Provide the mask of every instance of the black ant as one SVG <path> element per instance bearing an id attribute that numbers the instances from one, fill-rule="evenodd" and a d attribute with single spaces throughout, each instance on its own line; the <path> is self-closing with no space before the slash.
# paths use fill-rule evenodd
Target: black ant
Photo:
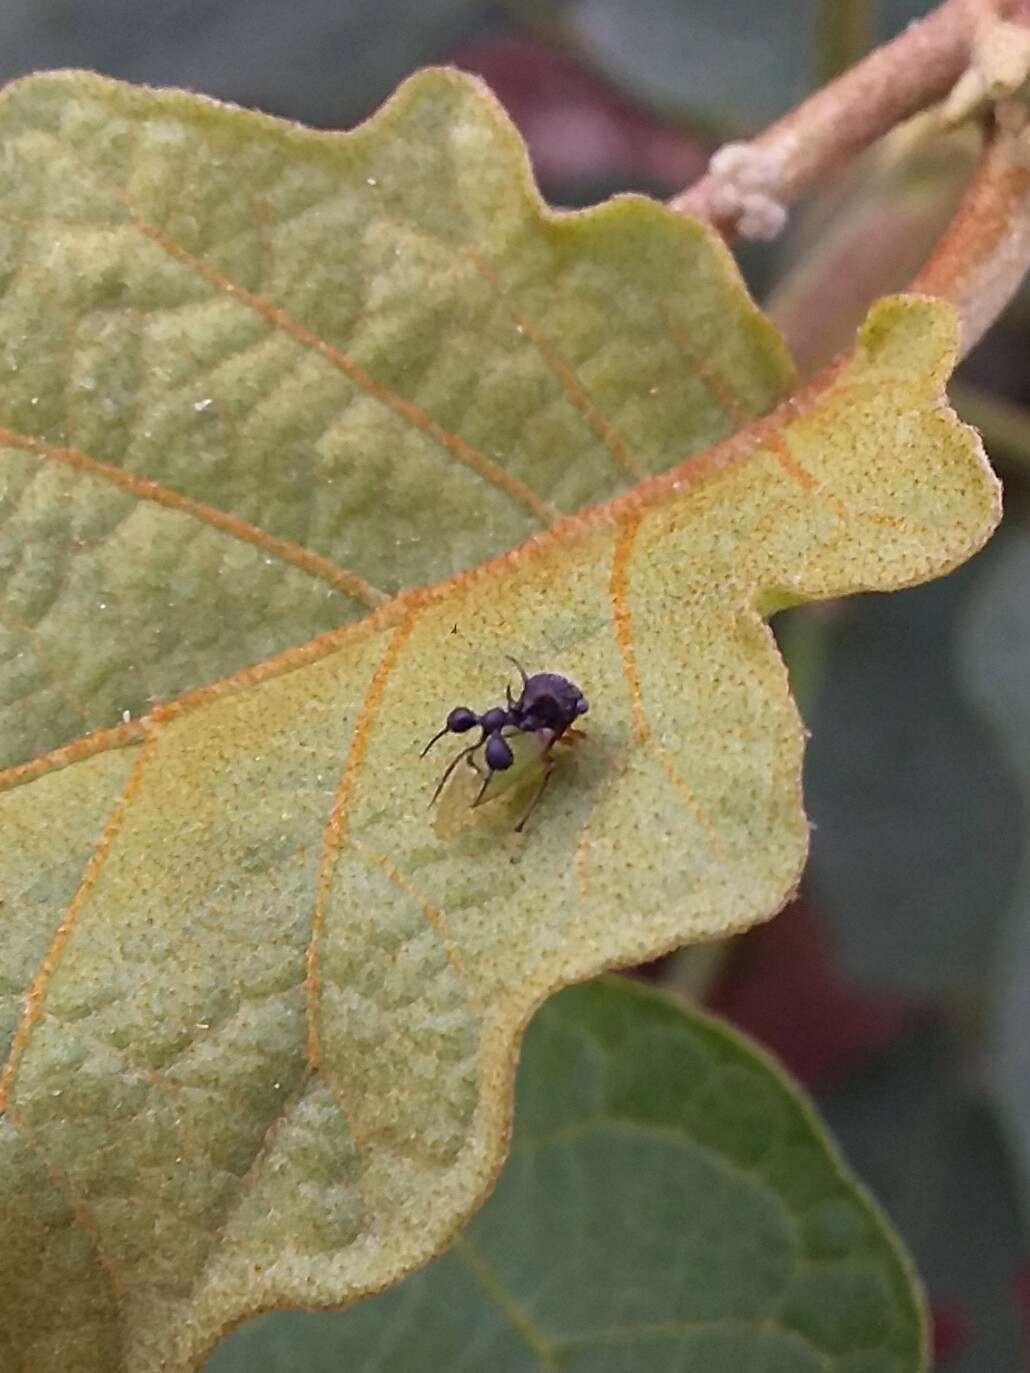
<path id="1" fill-rule="evenodd" d="M 552 747 L 589 708 L 587 699 L 573 681 L 554 673 L 539 673 L 529 676 L 515 658 L 509 658 L 520 672 L 523 689 L 516 700 L 512 696 L 510 685 L 506 687 L 506 707 L 496 706 L 479 715 L 466 706 L 457 706 L 449 712 L 444 726 L 426 745 L 420 756 L 424 757 L 435 743 L 447 733 L 463 734 L 477 726 L 482 731 L 476 742 L 462 749 L 449 763 L 432 796 L 430 805 L 434 804 L 452 773 L 459 763 L 485 744 L 484 753 L 487 774 L 472 805 L 476 807 L 482 802 L 495 773 L 507 770 L 514 763 L 514 754 L 502 731 L 506 729 L 536 735 L 540 741 L 544 772 L 527 810 L 514 829 L 520 833 L 542 796 L 555 765 L 550 753 Z"/>

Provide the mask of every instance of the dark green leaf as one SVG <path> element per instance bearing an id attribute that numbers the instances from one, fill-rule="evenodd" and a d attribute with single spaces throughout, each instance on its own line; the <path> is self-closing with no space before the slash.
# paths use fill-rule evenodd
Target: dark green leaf
<path id="1" fill-rule="evenodd" d="M 990 552 L 983 559 L 932 585 L 888 597 L 871 597 L 839 607 L 821 690 L 807 714 L 813 737 L 806 758 L 806 799 L 814 827 L 808 876 L 814 900 L 832 921 L 844 970 L 866 985 L 925 994 L 981 976 L 1014 887 L 1022 837 L 1019 796 L 995 740 L 968 705 L 956 677 L 956 623 Z"/>
<path id="2" fill-rule="evenodd" d="M 995 1123 L 984 1101 L 962 1084 L 970 1076 L 947 1035 L 929 1029 L 899 1048 L 888 1060 L 821 1103 L 828 1123 L 861 1177 L 871 1186 L 912 1251 L 933 1306 L 958 1348 L 940 1367 L 942 1373 L 1021 1373 L 1025 1358 L 1016 1286 L 1027 1254 L 1027 1234 L 1020 1222 L 1014 1177 Z"/>
<path id="3" fill-rule="evenodd" d="M 1002 539 L 989 575 L 984 579 L 970 608 L 963 641 L 963 663 L 970 692 L 994 726 L 1006 757 L 1021 783 L 1021 804 L 1013 808 L 1025 835 L 1021 878 L 1009 907 L 996 963 L 1000 989 L 994 1021 L 994 1080 L 1022 1167 L 1024 1201 L 1030 1200 L 1030 1036 L 1027 1029 L 1030 1004 L 1030 843 L 1026 839 L 1030 801 L 1030 536 L 1022 529 Z"/>
<path id="4" fill-rule="evenodd" d="M 720 1023 L 624 981 L 611 980 L 564 991 L 538 1013 L 527 1034 L 519 1078 L 513 1155 L 492 1198 L 448 1253 L 390 1293 L 338 1314 L 278 1316 L 256 1320 L 228 1339 L 208 1363 L 206 1373 L 332 1373 L 359 1368 L 368 1373 L 488 1369 L 501 1373 L 560 1369 L 564 1373 L 706 1373 L 740 1367 L 771 1373 L 904 1373 L 921 1368 L 921 1310 L 906 1265 L 877 1212 L 849 1177 L 797 1090 L 763 1054 Z"/>

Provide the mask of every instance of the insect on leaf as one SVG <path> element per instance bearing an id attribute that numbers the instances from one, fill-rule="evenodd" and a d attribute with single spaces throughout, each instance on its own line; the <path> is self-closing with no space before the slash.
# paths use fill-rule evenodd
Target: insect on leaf
<path id="1" fill-rule="evenodd" d="M 532 1008 L 558 986 L 689 941 L 739 930 L 777 910 L 797 881 L 807 840 L 799 793 L 802 732 L 763 614 L 800 599 L 908 585 L 945 571 L 980 546 L 997 518 L 998 494 L 977 442 L 943 400 L 956 332 L 948 305 L 902 296 L 875 306 L 848 361 L 775 411 L 791 380 L 782 344 L 747 299 L 725 250 L 709 231 L 634 196 L 576 215 L 546 213 L 532 189 L 518 138 L 481 86 L 451 72 L 409 81 L 378 117 L 352 135 L 320 135 L 182 94 L 141 91 L 74 73 L 17 83 L 0 101 L 0 273 L 5 331 L 0 386 L 0 740 L 10 767 L 0 782 L 1 1018 L 10 1044 L 0 1076 L 0 1351 L 8 1363 L 73 1370 L 187 1370 L 242 1315 L 278 1304 L 329 1304 L 383 1288 L 440 1249 L 490 1188 L 505 1152 L 517 1039 Z M 480 710 L 503 699 L 508 656 L 573 679 L 590 699 L 588 738 L 564 753 L 524 835 L 515 835 L 517 786 L 438 834 L 427 806 L 441 763 L 417 754 L 455 703 Z"/>

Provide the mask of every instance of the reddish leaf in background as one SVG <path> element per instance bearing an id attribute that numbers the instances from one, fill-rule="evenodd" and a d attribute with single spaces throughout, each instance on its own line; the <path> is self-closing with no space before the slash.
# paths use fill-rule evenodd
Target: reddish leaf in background
<path id="1" fill-rule="evenodd" d="M 825 1090 L 839 1083 L 850 1071 L 892 1042 L 913 1020 L 917 1008 L 897 997 L 860 991 L 847 983 L 836 968 L 823 922 L 804 900 L 797 900 L 774 920 L 739 939 L 733 956 L 710 996 L 708 1005 L 771 1048 L 799 1080 L 812 1090 Z"/>
<path id="2" fill-rule="evenodd" d="M 705 169 L 708 153 L 699 142 L 639 110 L 612 86 L 595 77 L 568 58 L 532 40 L 507 38 L 474 42 L 451 55 L 452 63 L 483 78 L 502 102 L 529 145 L 536 175 L 543 185 L 561 191 L 571 184 L 604 181 L 649 182 L 672 191 L 696 179 Z"/>
<path id="3" fill-rule="evenodd" d="M 956 1303 L 943 1304 L 932 1300 L 930 1307 L 933 1352 L 935 1363 L 944 1363 L 958 1356 L 966 1346 L 969 1330 L 969 1322 L 964 1310 Z"/>

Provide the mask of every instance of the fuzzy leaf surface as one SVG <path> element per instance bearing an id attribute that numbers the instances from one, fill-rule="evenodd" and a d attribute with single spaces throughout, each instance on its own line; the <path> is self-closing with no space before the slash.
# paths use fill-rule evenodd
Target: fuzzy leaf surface
<path id="1" fill-rule="evenodd" d="M 720 438 L 782 398 L 791 378 L 783 343 L 748 299 L 726 249 L 708 232 L 637 196 L 574 215 L 547 214 L 533 188 L 521 139 L 482 86 L 456 73 L 430 72 L 408 82 L 375 119 L 351 135 L 323 135 L 176 92 L 154 93 L 82 75 L 45 76 L 12 85 L 1 101 L 0 270 L 4 332 L 0 377 L 3 525 L 0 534 L 0 763 L 15 763 L 357 617 L 398 590 L 456 573 Z"/>
<path id="2" fill-rule="evenodd" d="M 522 1025 L 549 992 L 604 968 L 743 927 L 775 911 L 796 884 L 808 837 L 799 797 L 802 731 L 763 615 L 795 600 L 910 584 L 940 573 L 978 548 L 997 519 L 998 494 L 975 437 L 949 412 L 942 392 L 955 350 L 951 308 L 923 297 L 890 299 L 874 308 L 852 358 L 762 421 L 789 378 L 783 351 L 709 232 L 637 198 L 574 216 L 547 215 L 533 195 L 516 135 L 475 82 L 435 72 L 410 81 L 378 118 L 351 137 L 318 135 L 183 95 L 135 91 L 90 77 L 48 77 L 14 86 L 1 102 L 0 254 L 7 368 L 0 386 L 3 672 L 0 898 L 6 938 L 0 1016 L 11 1043 L 1 1074 L 0 1350 L 8 1361 L 86 1371 L 188 1369 L 242 1315 L 277 1304 L 329 1304 L 385 1287 L 441 1248 L 492 1185 L 506 1148 L 513 1066 Z M 524 788 L 473 811 L 442 798 L 446 834 L 425 809 L 443 759 L 417 753 L 452 704 L 502 700 L 507 653 L 574 678 L 592 700 L 588 739 L 567 750 L 525 835 L 513 834 Z"/>

